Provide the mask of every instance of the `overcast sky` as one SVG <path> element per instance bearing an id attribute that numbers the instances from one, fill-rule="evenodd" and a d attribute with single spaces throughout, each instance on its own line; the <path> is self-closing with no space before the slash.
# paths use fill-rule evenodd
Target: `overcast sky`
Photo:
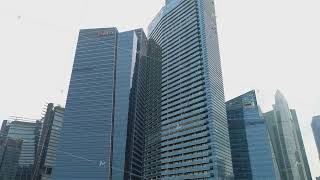
<path id="1" fill-rule="evenodd" d="M 313 176 L 320 176 L 320 166 L 312 132 L 310 125 L 312 116 L 320 114 L 320 71 L 320 26 L 319 22 L 320 12 L 320 0 L 216 0 L 216 6 L 219 38 L 226 97 L 226 99 L 230 99 L 252 89 L 259 89 L 260 103 L 264 111 L 271 110 L 276 89 L 280 89 L 286 97 L 291 108 L 297 109 L 300 124 Z M 22 116 L 30 118 L 39 118 L 43 107 L 48 102 L 53 102 L 64 105 L 67 93 L 79 28 L 110 27 L 116 27 L 121 31 L 142 27 L 146 28 L 156 14 L 164 4 L 164 0 L 27 0 L 0 0 L 0 100 L 0 121 L 11 116 Z"/>

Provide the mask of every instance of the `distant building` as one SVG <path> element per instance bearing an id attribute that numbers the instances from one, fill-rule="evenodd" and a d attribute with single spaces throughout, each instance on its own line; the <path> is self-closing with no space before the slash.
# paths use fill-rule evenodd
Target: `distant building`
<path id="1" fill-rule="evenodd" d="M 301 154 L 302 158 L 301 161 L 303 164 L 303 166 L 301 166 L 302 169 L 303 167 L 306 174 L 306 178 L 309 180 L 313 178 L 312 177 L 308 161 L 305 148 L 303 141 L 303 140 L 302 136 L 298 119 L 297 115 L 296 110 L 292 109 L 290 109 L 294 125 L 296 134 L 297 134 L 297 140 L 298 144 Z"/>
<path id="2" fill-rule="evenodd" d="M 1 135 L 0 136 L 0 180 L 16 180 L 16 175 L 18 168 L 18 164 L 21 151 L 22 144 L 22 140 L 14 139 Z"/>
<path id="3" fill-rule="evenodd" d="M 43 121 L 42 125 L 40 138 L 37 149 L 37 154 L 32 175 L 32 180 L 47 180 L 51 179 L 52 172 L 53 170 L 56 157 L 57 150 L 57 146 L 60 138 L 61 130 L 63 119 L 64 108 L 58 106 L 54 107 L 54 106 L 51 102 L 47 107 L 46 113 L 42 121 Z"/>
<path id="4" fill-rule="evenodd" d="M 316 180 L 320 180 L 320 177 L 316 177 Z"/>
<path id="5" fill-rule="evenodd" d="M 280 174 L 281 180 L 311 180 L 311 175 L 305 152 L 301 135 L 300 129 L 295 111 L 290 109 L 288 104 L 285 98 L 281 92 L 277 90 L 275 97 L 275 103 L 272 111 L 265 113 L 265 118 L 268 125 L 269 132 Z"/>
<path id="6" fill-rule="evenodd" d="M 319 157 L 320 160 L 320 116 L 315 116 L 314 118 L 313 116 L 312 122 L 311 126 L 312 124 L 312 126 L 314 137 L 318 151 Z"/>
<path id="7" fill-rule="evenodd" d="M 246 93 L 227 102 L 226 103 L 229 128 L 229 133 L 233 165 L 233 169 L 235 177 L 235 180 L 259 180 L 263 179 L 274 180 L 280 180 L 277 164 L 274 162 L 273 151 L 266 123 L 261 113 L 257 103 L 255 91 L 251 91 Z"/>
<path id="8" fill-rule="evenodd" d="M 2 125 L 0 131 L 0 135 L 7 136 L 9 129 L 9 125 L 8 120 L 4 120 L 2 123 Z"/>
<path id="9" fill-rule="evenodd" d="M 16 175 L 16 179 L 19 180 L 31 180 L 32 173 L 34 162 L 35 160 L 37 147 L 40 135 L 41 123 L 40 121 L 31 122 L 19 121 L 16 120 L 9 123 L 9 129 L 8 134 L 7 136 L 14 139 L 19 139 L 23 141 L 21 148 L 21 151 L 19 160 L 18 165 L 18 169 Z"/>

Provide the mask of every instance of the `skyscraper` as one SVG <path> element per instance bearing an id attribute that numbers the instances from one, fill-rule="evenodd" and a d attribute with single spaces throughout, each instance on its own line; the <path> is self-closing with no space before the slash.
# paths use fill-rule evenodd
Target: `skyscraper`
<path id="1" fill-rule="evenodd" d="M 21 152 L 20 154 L 17 173 L 16 174 L 16 179 L 23 180 L 31 180 L 34 162 L 35 160 L 37 147 L 40 135 L 41 121 L 27 122 L 25 118 L 20 120 L 16 120 L 9 123 L 9 126 L 8 137 L 14 139 L 18 139 L 22 140 Z"/>
<path id="2" fill-rule="evenodd" d="M 131 72 L 126 65 L 121 68 L 117 69 L 117 73 L 122 75 L 125 70 L 128 74 L 127 78 L 124 75 L 123 80 L 117 79 L 116 84 L 116 114 L 118 113 L 123 119 L 127 119 L 127 128 L 121 126 L 121 124 L 118 124 L 119 129 L 115 128 L 115 132 L 120 135 L 123 133 L 123 130 L 127 130 L 126 147 L 125 155 L 125 171 L 124 173 L 116 169 L 116 165 L 112 166 L 115 170 L 113 172 L 117 172 L 118 176 L 113 176 L 114 179 L 122 179 L 124 174 L 124 179 L 143 179 L 144 146 L 144 136 L 145 138 L 144 130 L 146 115 L 146 77 L 148 73 L 146 66 L 147 60 L 147 49 L 148 41 L 143 29 L 136 29 L 136 30 L 120 33 L 120 37 L 124 36 L 120 42 L 118 46 L 122 48 L 122 52 L 118 50 L 118 57 L 125 55 L 125 49 L 130 49 L 130 46 L 126 45 L 128 43 L 128 39 L 132 39 L 135 35 L 137 39 L 137 44 L 136 51 L 133 52 L 132 59 L 135 59 L 135 64 L 132 63 Z M 125 64 L 126 62 L 125 58 L 118 58 L 117 60 L 119 64 Z M 126 101 L 123 96 L 124 94 L 117 93 L 121 91 L 128 94 Z M 127 103 L 129 113 L 122 109 L 126 105 L 122 103 Z M 120 151 L 121 147 L 114 146 L 114 152 Z M 132 78 L 132 82 L 125 84 L 120 82 L 125 82 Z M 118 143 L 120 139 L 114 139 L 114 143 Z M 123 34 L 128 34 L 131 36 L 125 36 Z M 118 81 L 122 85 L 117 85 Z M 129 73 L 131 73 L 131 77 L 129 78 Z M 116 158 L 114 162 L 118 162 Z"/>
<path id="3" fill-rule="evenodd" d="M 3 135 L 0 135 L 0 180 L 16 180 L 16 175 L 18 167 L 18 163 L 21 151 L 22 141 L 23 140 L 9 138 Z"/>
<path id="4" fill-rule="evenodd" d="M 32 176 L 32 180 L 50 180 L 52 172 L 55 161 L 57 150 L 57 145 L 59 141 L 63 119 L 63 115 L 64 109 L 59 106 L 54 107 L 53 103 L 49 103 L 47 106 L 46 112 L 42 120 L 43 121 L 41 131 L 40 138 L 37 149 Z"/>
<path id="5" fill-rule="evenodd" d="M 160 130 L 161 138 L 160 151 L 161 155 L 160 166 L 160 175 L 162 179 L 228 179 L 233 177 L 233 172 L 228 131 L 228 124 L 226 114 L 222 75 L 221 68 L 215 16 L 214 4 L 213 0 L 167 0 L 165 5 L 154 19 L 149 26 L 149 40 L 157 43 L 161 49 L 161 58 L 162 64 L 161 73 L 161 126 Z"/>
<path id="6" fill-rule="evenodd" d="M 0 131 L 0 135 L 2 135 L 6 136 L 9 130 L 9 124 L 7 120 L 4 120 L 2 123 L 2 125 Z"/>
<path id="7" fill-rule="evenodd" d="M 268 131 L 267 126 L 257 103 L 255 91 L 251 91 L 246 93 L 227 102 L 226 102 L 228 122 L 229 124 L 229 132 L 232 156 L 234 175 L 236 180 L 259 180 L 263 179 L 272 180 L 280 179 L 277 165 L 273 158 L 273 151 Z"/>
<path id="8" fill-rule="evenodd" d="M 319 158 L 320 160 L 320 116 L 317 116 L 313 117 L 311 126 L 312 126 L 314 136 L 316 144 L 318 150 Z"/>
<path id="9" fill-rule="evenodd" d="M 301 169 L 303 168 L 305 172 L 306 176 L 306 177 L 308 180 L 312 179 L 312 177 L 308 161 L 302 136 L 298 119 L 296 111 L 297 110 L 291 109 L 290 110 L 292 117 L 295 129 L 295 131 L 297 135 L 297 141 L 301 155 L 302 159 L 301 160 L 302 165 L 303 163 L 303 167 L 301 164 Z"/>
<path id="10" fill-rule="evenodd" d="M 295 111 L 290 110 L 289 106 L 285 98 L 281 92 L 277 90 L 275 97 L 275 103 L 272 111 L 265 113 L 266 122 L 267 122 L 270 135 L 275 154 L 276 159 L 278 166 L 281 178 L 281 180 L 310 180 L 311 176 L 308 164 L 305 153 L 304 148 L 302 148 L 303 144 L 299 126 Z"/>
<path id="11" fill-rule="evenodd" d="M 161 161 L 160 163 L 161 157 L 161 120 L 161 49 L 159 45 L 153 40 L 149 39 L 148 44 L 148 55 L 146 63 L 147 74 L 146 75 L 146 108 L 145 135 L 145 141 L 144 164 L 144 178 L 149 180 L 150 179 L 160 179 L 161 175 Z"/>
<path id="12" fill-rule="evenodd" d="M 53 179 L 60 180 L 70 180 L 93 179 L 97 180 L 114 179 L 143 179 L 144 125 L 146 115 L 145 108 L 145 62 L 147 50 L 147 44 L 146 37 L 141 29 L 119 33 L 116 28 L 101 28 L 99 29 L 85 29 L 80 31 L 76 53 L 74 62 L 65 111 L 61 139 L 59 145 L 56 165 L 53 172 Z"/>

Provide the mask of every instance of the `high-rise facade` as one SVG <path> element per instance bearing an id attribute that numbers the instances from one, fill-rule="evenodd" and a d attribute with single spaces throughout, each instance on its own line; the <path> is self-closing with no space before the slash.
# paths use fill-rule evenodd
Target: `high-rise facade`
<path id="1" fill-rule="evenodd" d="M 9 123 L 9 128 L 7 136 L 8 137 L 10 138 L 22 140 L 21 151 L 18 163 L 18 169 L 16 175 L 16 179 L 19 180 L 31 180 L 34 162 L 35 160 L 37 147 L 39 140 L 40 135 L 41 123 L 40 121 L 30 122 L 26 122 L 24 118 L 20 121 L 15 120 Z"/>
<path id="2" fill-rule="evenodd" d="M 298 121 L 296 116 L 295 111 L 290 110 L 289 106 L 285 98 L 281 92 L 277 90 L 275 97 L 275 103 L 272 111 L 265 113 L 265 116 L 272 143 L 274 149 L 275 155 L 279 170 L 281 180 L 310 180 L 311 176 L 308 163 L 306 157 L 305 152 L 303 147 L 302 149 L 303 144 L 299 126 Z"/>
<path id="3" fill-rule="evenodd" d="M 316 116 L 314 117 L 313 117 L 311 126 L 312 126 L 314 138 L 315 138 L 316 145 L 318 150 L 319 158 L 320 160 L 320 116 Z"/>
<path id="4" fill-rule="evenodd" d="M 313 179 L 312 178 L 312 177 L 309 165 L 305 148 L 303 141 L 302 134 L 301 132 L 299 123 L 296 111 L 297 110 L 291 109 L 290 110 L 292 117 L 293 123 L 295 128 L 295 132 L 297 137 L 297 140 L 296 141 L 299 148 L 298 148 L 300 152 L 302 159 L 301 157 L 300 161 L 302 164 L 303 165 L 299 165 L 299 168 L 304 171 L 307 180 Z"/>
<path id="5" fill-rule="evenodd" d="M 161 81 L 161 49 L 159 45 L 153 40 L 149 39 L 148 44 L 148 54 L 146 64 L 146 101 L 145 105 L 146 109 L 145 134 L 145 141 L 144 164 L 144 179 L 150 180 L 151 179 L 160 179 L 161 175 L 160 173 L 161 171 L 161 149 L 160 151 L 161 143 Z"/>
<path id="6" fill-rule="evenodd" d="M 32 180 L 50 180 L 52 173 L 57 151 L 57 147 L 60 137 L 61 130 L 63 119 L 64 108 L 58 106 L 54 107 L 53 103 L 49 103 L 47 106 L 46 112 L 42 120 L 42 125 L 40 137 L 37 149 L 32 176 Z"/>
<path id="7" fill-rule="evenodd" d="M 7 137 L 3 135 L 0 135 L 0 180 L 16 180 L 16 175 L 18 167 L 18 163 L 21 151 L 22 141 L 23 140 L 18 139 L 14 139 Z"/>
<path id="8" fill-rule="evenodd" d="M 116 66 L 115 101 L 115 107 L 114 130 L 113 146 L 112 179 L 143 179 L 144 141 L 144 125 L 146 113 L 145 108 L 145 82 L 146 74 L 145 67 L 147 52 L 147 39 L 143 29 L 138 29 L 131 31 L 123 32 L 119 33 Z M 124 167 L 124 171 L 120 170 Z"/>
<path id="9" fill-rule="evenodd" d="M 2 125 L 0 131 L 0 135 L 6 136 L 8 133 L 9 129 L 9 125 L 8 120 L 4 120 L 2 123 Z"/>
<path id="10" fill-rule="evenodd" d="M 167 0 L 165 5 L 154 19 L 149 26 L 149 40 L 157 43 L 161 49 L 161 112 L 160 135 L 161 133 L 160 153 L 161 157 L 159 163 L 161 179 L 226 179 L 233 178 L 233 172 L 228 131 L 228 124 L 226 114 L 224 94 L 215 16 L 214 4 L 213 0 Z"/>
<path id="11" fill-rule="evenodd" d="M 61 138 L 59 145 L 57 159 L 53 172 L 53 179 L 58 180 L 70 180 L 93 179 L 97 180 L 114 179 L 143 179 L 144 139 L 144 125 L 146 114 L 145 108 L 146 88 L 144 87 L 146 79 L 145 62 L 147 55 L 147 41 L 146 37 L 141 29 L 119 33 L 116 28 L 102 28 L 98 29 L 85 29 L 80 31 L 76 53 L 72 72 L 66 106 L 64 116 Z"/>
<path id="12" fill-rule="evenodd" d="M 255 91 L 251 91 L 226 102 L 228 122 L 229 126 L 229 133 L 232 156 L 233 167 L 235 180 L 259 180 L 263 179 L 268 180 L 280 180 L 278 169 L 273 156 L 273 151 L 266 123 L 259 108 L 256 98 Z"/>

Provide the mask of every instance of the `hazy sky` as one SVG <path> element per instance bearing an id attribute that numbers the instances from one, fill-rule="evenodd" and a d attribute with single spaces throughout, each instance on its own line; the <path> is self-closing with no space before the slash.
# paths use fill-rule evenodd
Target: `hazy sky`
<path id="1" fill-rule="evenodd" d="M 320 12 L 320 0 L 216 0 L 216 7 L 221 56 L 226 95 L 226 99 L 230 99 L 252 89 L 259 89 L 260 102 L 264 111 L 270 110 L 274 101 L 273 95 L 276 89 L 280 89 L 285 95 L 291 107 L 297 110 L 301 128 L 313 176 L 320 176 L 320 167 L 313 136 L 310 126 L 312 116 L 320 114 L 320 86 L 319 82 L 320 74 L 320 26 L 319 22 Z M 31 118 L 39 118 L 43 107 L 46 102 L 54 102 L 64 105 L 70 77 L 79 28 L 109 27 L 114 26 L 122 31 L 140 27 L 146 28 L 149 23 L 164 4 L 164 0 L 27 0 L 0 0 L 0 100 L 0 121 L 11 116 L 23 116 Z"/>

